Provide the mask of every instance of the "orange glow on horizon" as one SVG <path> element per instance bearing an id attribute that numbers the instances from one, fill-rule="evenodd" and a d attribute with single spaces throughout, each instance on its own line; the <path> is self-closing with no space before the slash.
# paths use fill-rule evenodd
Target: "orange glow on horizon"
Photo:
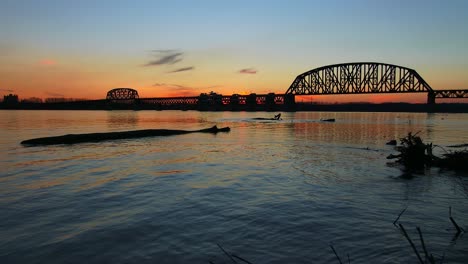
<path id="1" fill-rule="evenodd" d="M 278 94 L 284 94 L 294 78 L 292 72 L 284 72 L 280 69 L 264 67 L 256 74 L 241 74 L 230 69 L 229 65 L 220 65 L 216 68 L 198 67 L 193 70 L 179 73 L 167 73 L 167 69 L 154 67 L 152 68 L 139 66 L 138 61 L 133 58 L 129 58 L 125 61 L 114 60 L 106 57 L 83 58 L 78 56 L 57 56 L 53 59 L 47 58 L 36 61 L 25 61 L 21 64 L 8 63 L 0 67 L 0 78 L 2 82 L 2 89 L 18 95 L 21 100 L 33 97 L 42 98 L 58 97 L 95 100 L 104 99 L 109 90 L 120 87 L 128 87 L 138 91 L 140 98 L 165 97 L 187 97 L 198 96 L 202 93 L 214 92 L 228 96 L 233 94 L 248 95 L 252 93 L 261 94 L 273 93 Z M 399 94 L 375 94 L 341 95 L 296 96 L 296 102 L 313 103 L 357 103 L 361 102 L 372 103 L 397 102 L 412 103 L 427 103 L 427 93 L 401 93 Z M 427 82 L 436 84 L 433 89 L 462 89 L 468 87 L 468 79 L 457 73 L 451 81 L 436 75 L 428 75 Z"/>

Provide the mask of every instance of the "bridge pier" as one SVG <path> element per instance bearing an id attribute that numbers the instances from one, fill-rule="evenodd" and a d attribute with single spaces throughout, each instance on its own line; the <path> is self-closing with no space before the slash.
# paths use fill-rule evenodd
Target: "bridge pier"
<path id="1" fill-rule="evenodd" d="M 284 103 L 286 107 L 286 110 L 291 111 L 295 111 L 296 106 L 295 103 L 295 95 L 293 94 L 285 94 L 284 97 Z"/>
<path id="2" fill-rule="evenodd" d="M 433 91 L 429 91 L 427 97 L 427 104 L 430 105 L 435 105 L 435 100 L 436 96 L 434 92 Z"/>

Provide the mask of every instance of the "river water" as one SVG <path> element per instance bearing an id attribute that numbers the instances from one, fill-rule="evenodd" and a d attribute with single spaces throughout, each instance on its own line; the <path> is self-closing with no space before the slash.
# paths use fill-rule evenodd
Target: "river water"
<path id="1" fill-rule="evenodd" d="M 397 151 L 385 144 L 388 140 L 401 138 L 409 132 L 418 133 L 424 140 L 442 146 L 434 151 L 439 155 L 451 144 L 468 143 L 468 114 L 301 112 L 283 113 L 281 121 L 254 120 L 255 117 L 271 117 L 277 113 L 255 112 L 140 111 L 8 111 L 0 111 L 0 263 L 210 263 L 232 263 L 219 246 L 253 263 L 339 263 L 331 248 L 331 244 L 343 262 L 360 263 L 417 263 L 417 257 L 400 231 L 393 223 L 403 209 L 407 208 L 399 219 L 424 257 L 416 226 L 421 228 L 428 251 L 438 258 L 445 258 L 445 263 L 466 263 L 468 259 L 468 236 L 455 236 L 456 231 L 449 219 L 449 206 L 453 217 L 461 226 L 468 230 L 468 177 L 459 173 L 432 168 L 405 178 L 400 167 L 388 165 L 386 156 Z M 25 147 L 20 144 L 22 140 L 38 137 L 77 133 L 116 131 L 151 128 L 194 129 L 206 128 L 213 125 L 231 127 L 231 132 L 213 135 L 196 133 L 184 135 L 53 146 Z M 320 122 L 320 118 L 335 118 L 337 122 Z"/>

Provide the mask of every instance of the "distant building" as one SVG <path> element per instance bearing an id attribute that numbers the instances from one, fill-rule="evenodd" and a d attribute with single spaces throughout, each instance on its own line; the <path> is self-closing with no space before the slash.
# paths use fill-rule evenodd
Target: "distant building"
<path id="1" fill-rule="evenodd" d="M 19 103 L 18 96 L 19 95 L 8 94 L 10 95 L 5 95 L 3 101 L 4 104 L 12 105 L 13 104 L 17 104 Z"/>

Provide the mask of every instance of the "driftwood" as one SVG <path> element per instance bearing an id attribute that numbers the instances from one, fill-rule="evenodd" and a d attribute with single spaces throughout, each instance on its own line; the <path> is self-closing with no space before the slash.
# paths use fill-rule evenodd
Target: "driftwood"
<path id="1" fill-rule="evenodd" d="M 269 118 L 255 117 L 257 118 L 252 118 L 252 120 L 266 120 L 277 121 L 281 119 L 272 118 Z"/>
<path id="2" fill-rule="evenodd" d="M 21 144 L 30 146 L 45 145 L 68 144 L 72 144 L 90 142 L 98 142 L 111 140 L 126 139 L 160 136 L 165 136 L 178 135 L 192 133 L 210 133 L 215 134 L 219 132 L 230 132 L 230 127 L 218 128 L 216 125 L 210 128 L 191 131 L 183 130 L 161 129 L 152 129 L 128 131 L 114 132 L 97 133 L 75 134 L 70 134 L 59 136 L 36 138 L 22 141 Z"/>
<path id="3" fill-rule="evenodd" d="M 397 159 L 396 163 L 400 163 L 409 169 L 418 169 L 426 167 L 434 166 L 442 168 L 464 171 L 468 171 L 468 150 L 448 152 L 442 155 L 444 157 L 438 157 L 433 155 L 432 151 L 434 147 L 432 143 L 426 145 L 421 138 L 415 134 L 410 133 L 405 137 L 400 139 L 401 145 L 395 148 L 400 152 L 398 155 L 390 154 L 386 159 Z"/>
<path id="4" fill-rule="evenodd" d="M 273 120 L 275 121 L 282 120 L 281 115 L 281 113 L 279 113 L 272 118 L 261 118 L 263 117 L 251 118 L 254 120 Z"/>
<path id="5" fill-rule="evenodd" d="M 465 151 L 456 151 L 450 152 L 443 154 L 444 158 L 439 159 L 437 162 L 437 166 L 442 167 L 440 168 L 445 168 L 463 171 L 468 171 L 468 150 L 463 150 Z"/>

